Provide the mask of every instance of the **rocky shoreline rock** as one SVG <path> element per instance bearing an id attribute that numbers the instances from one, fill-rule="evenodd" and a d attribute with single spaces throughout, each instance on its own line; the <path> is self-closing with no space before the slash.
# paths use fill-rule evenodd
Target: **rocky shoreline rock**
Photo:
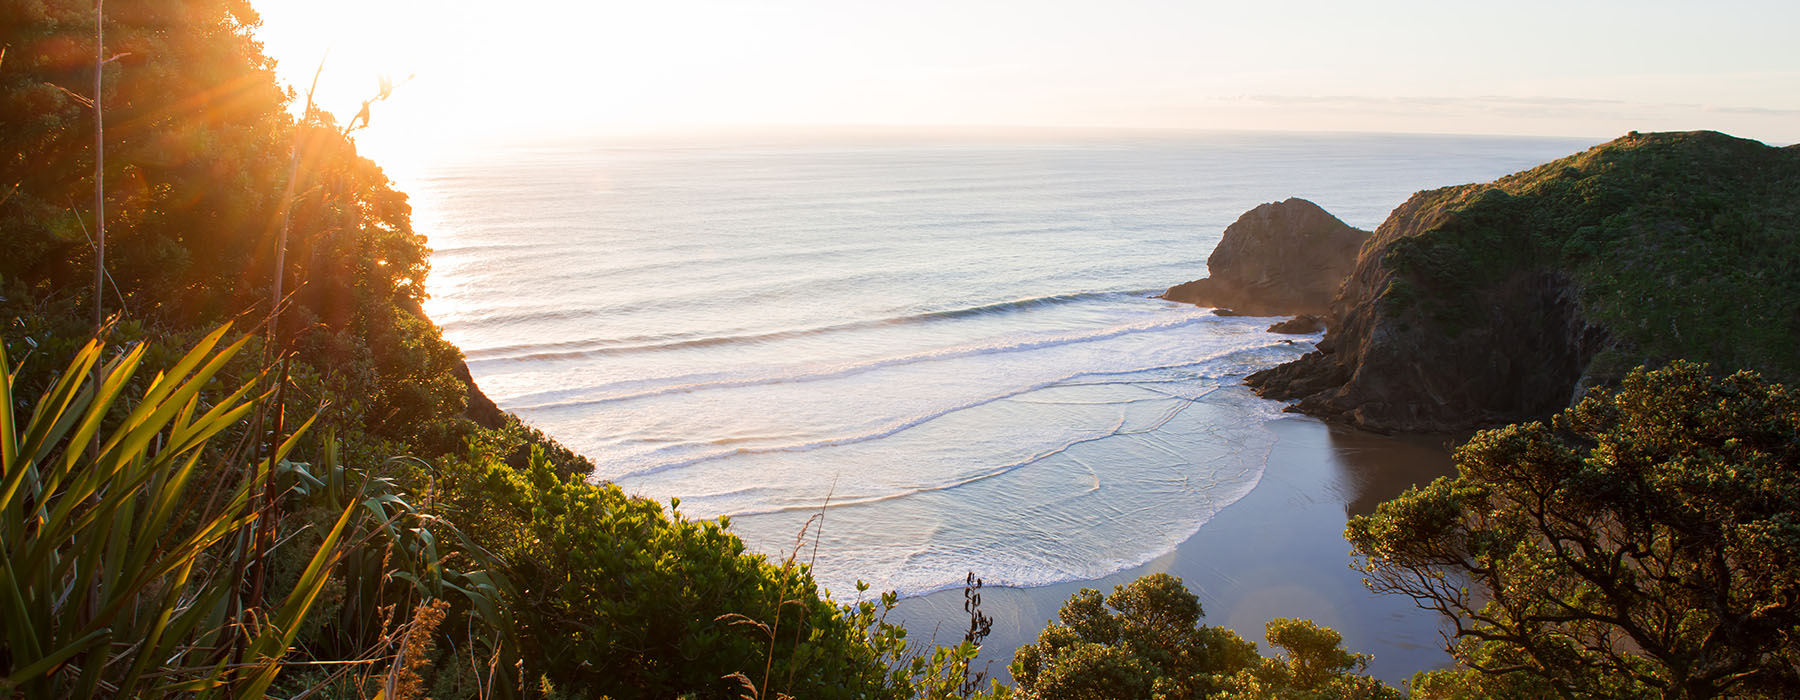
<path id="1" fill-rule="evenodd" d="M 1237 315 L 1293 315 L 1326 313 L 1338 289 L 1355 264 L 1357 253 L 1370 233 L 1349 226 L 1309 200 L 1291 198 L 1281 202 L 1263 204 L 1248 211 L 1227 229 L 1208 259 L 1209 277 L 1171 287 L 1160 298 L 1229 310 Z"/>
<path id="2" fill-rule="evenodd" d="M 1308 334 L 1317 333 L 1326 329 L 1327 323 L 1322 316 L 1314 314 L 1302 314 L 1291 319 L 1273 324 L 1267 328 L 1268 332 L 1283 334 Z"/>

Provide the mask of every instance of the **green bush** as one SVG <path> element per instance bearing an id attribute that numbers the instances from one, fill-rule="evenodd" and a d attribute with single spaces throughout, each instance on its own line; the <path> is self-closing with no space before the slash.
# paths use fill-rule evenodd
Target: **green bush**
<path id="1" fill-rule="evenodd" d="M 1228 690 L 1217 697 L 1223 700 L 1401 700 L 1400 692 L 1362 673 L 1369 659 L 1367 655 L 1349 653 L 1341 648 L 1341 635 L 1331 629 L 1318 627 L 1309 620 L 1277 618 L 1266 624 L 1266 638 L 1273 647 L 1283 650 L 1284 654 L 1278 658 L 1261 660 L 1258 664 L 1239 672 L 1228 681 Z"/>
<path id="2" fill-rule="evenodd" d="M 534 451 L 526 471 L 499 465 L 490 455 L 446 465 L 445 514 L 466 525 L 480 545 L 503 559 L 518 590 L 510 603 L 530 675 L 545 677 L 565 692 L 617 698 L 694 696 L 735 698 L 743 688 L 728 675 L 741 672 L 767 698 L 779 693 L 808 698 L 885 697 L 891 676 L 853 610 L 837 607 L 824 597 L 804 565 L 773 561 L 749 552 L 724 521 L 691 521 L 655 502 L 626 496 L 617 486 L 558 476 L 540 452 Z"/>
<path id="3" fill-rule="evenodd" d="M 1158 573 L 1142 577 L 1104 597 L 1097 590 L 1084 589 L 1069 599 L 1059 613 L 1060 622 L 1045 627 L 1034 644 L 1020 648 L 1011 667 L 1017 693 L 1021 698 L 1113 700 L 1135 699 L 1184 700 L 1204 698 L 1326 700 L 1398 700 L 1399 693 L 1360 673 L 1367 657 L 1342 651 L 1340 635 L 1304 620 L 1277 619 L 1268 624 L 1268 641 L 1287 652 L 1284 659 L 1263 659 L 1254 645 L 1227 629 L 1198 624 L 1203 612 L 1197 598 L 1174 576 Z"/>

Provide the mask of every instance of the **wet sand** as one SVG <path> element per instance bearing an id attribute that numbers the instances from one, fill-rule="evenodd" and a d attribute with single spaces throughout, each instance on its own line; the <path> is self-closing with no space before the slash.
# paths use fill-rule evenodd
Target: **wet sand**
<path id="1" fill-rule="evenodd" d="M 978 666 L 991 660 L 990 675 L 1008 681 L 1005 668 L 1017 646 L 1030 643 L 1070 595 L 1085 587 L 1107 591 L 1149 573 L 1165 572 L 1181 577 L 1205 607 L 1204 624 L 1229 627 L 1268 652 L 1263 625 L 1274 617 L 1307 618 L 1343 633 L 1347 650 L 1373 655 L 1368 672 L 1392 685 L 1407 680 L 1416 671 L 1448 665 L 1435 615 L 1418 609 L 1404 596 L 1375 596 L 1362 585 L 1360 573 L 1350 568 L 1349 544 L 1341 536 L 1348 517 L 1371 513 L 1376 505 L 1412 486 L 1452 472 L 1446 438 L 1395 438 L 1375 435 L 1295 415 L 1268 424 L 1277 436 L 1265 472 L 1252 492 L 1220 513 L 1174 551 L 1144 565 L 1097 580 L 1030 588 L 983 588 L 981 609 L 994 619 L 992 634 L 986 639 Z M 915 641 L 959 641 L 968 623 L 960 588 L 902 600 L 894 614 L 904 621 Z"/>

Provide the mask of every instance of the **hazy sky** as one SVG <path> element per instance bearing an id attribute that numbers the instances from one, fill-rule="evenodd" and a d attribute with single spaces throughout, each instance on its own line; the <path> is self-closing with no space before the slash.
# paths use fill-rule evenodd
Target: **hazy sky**
<path id="1" fill-rule="evenodd" d="M 287 80 L 301 88 L 330 48 L 320 92 L 324 106 L 345 116 L 376 89 L 378 73 L 411 78 L 380 108 L 362 142 L 376 152 L 424 153 L 452 140 L 760 125 L 1002 125 L 1478 133 L 1612 137 L 1630 130 L 1713 129 L 1781 144 L 1800 141 L 1800 3 L 1793 0 L 1690 2 L 1454 2 L 1178 2 L 1171 0 L 636 0 L 629 2 L 541 0 L 252 0 L 265 19 L 259 35 Z"/>

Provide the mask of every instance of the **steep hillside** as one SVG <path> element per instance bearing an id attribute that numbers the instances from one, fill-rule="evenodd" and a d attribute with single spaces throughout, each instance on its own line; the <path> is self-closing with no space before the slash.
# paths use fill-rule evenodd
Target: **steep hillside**
<path id="1" fill-rule="evenodd" d="M 1567 405 L 1586 388 L 1615 379 L 1632 366 L 1681 358 L 1711 363 L 1720 371 L 1747 368 L 1790 383 L 1800 374 L 1800 182 L 1800 151 L 1709 132 L 1635 134 L 1491 183 L 1442 188 L 1414 194 L 1379 227 L 1332 306 L 1330 330 L 1317 351 L 1289 364 L 1252 375 L 1249 383 L 1268 397 L 1299 400 L 1297 410 L 1384 431 L 1450 431 L 1544 416 Z"/>

